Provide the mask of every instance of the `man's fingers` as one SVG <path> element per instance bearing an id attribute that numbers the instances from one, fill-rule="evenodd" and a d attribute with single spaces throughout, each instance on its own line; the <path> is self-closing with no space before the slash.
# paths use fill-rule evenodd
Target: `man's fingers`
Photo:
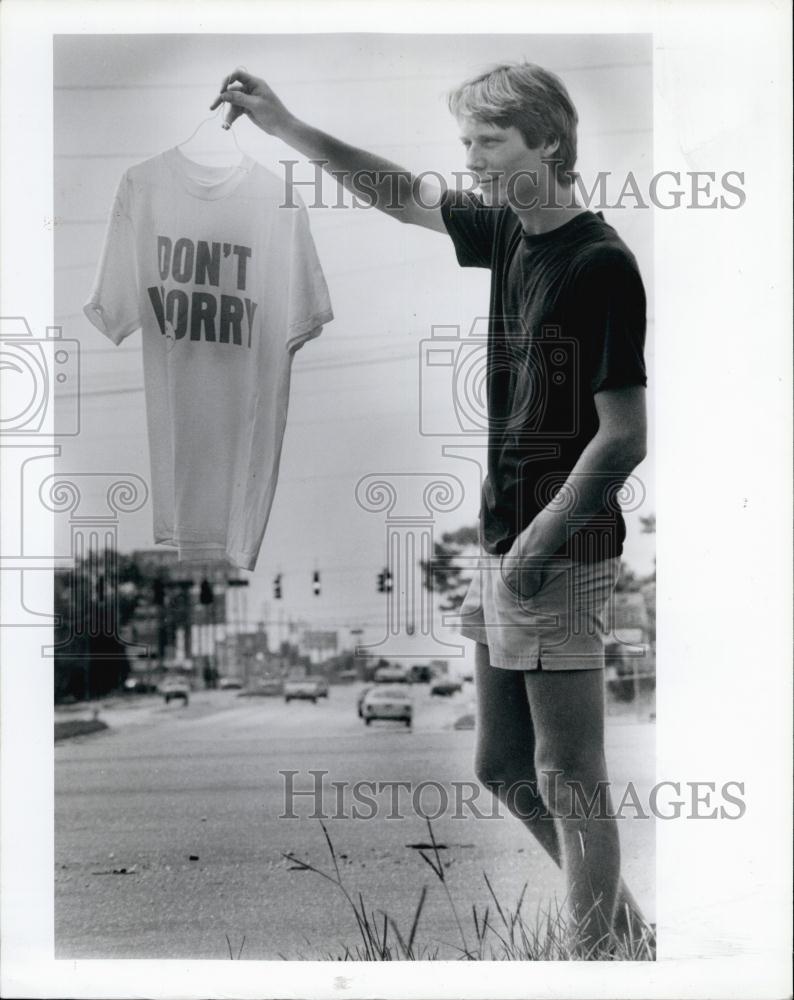
<path id="1" fill-rule="evenodd" d="M 251 74 L 244 70 L 238 68 L 223 79 L 219 89 L 219 96 L 215 98 L 209 109 L 214 110 L 222 101 L 221 94 L 229 89 L 231 84 L 235 83 L 239 83 L 246 86 L 252 83 L 255 79 Z"/>
<path id="2" fill-rule="evenodd" d="M 256 101 L 254 97 L 239 90 L 226 90 L 219 95 L 218 102 L 223 101 L 244 109 L 251 109 L 255 107 Z"/>
<path id="3" fill-rule="evenodd" d="M 227 128 L 231 126 L 240 116 L 244 114 L 243 109 L 229 105 L 228 109 L 224 118 L 224 127 Z"/>
<path id="4" fill-rule="evenodd" d="M 222 91 L 228 89 L 230 84 L 233 83 L 238 82 L 244 85 L 250 84 L 255 79 L 252 75 L 246 71 L 240 68 L 236 68 L 232 73 L 225 77 L 219 89 Z"/>

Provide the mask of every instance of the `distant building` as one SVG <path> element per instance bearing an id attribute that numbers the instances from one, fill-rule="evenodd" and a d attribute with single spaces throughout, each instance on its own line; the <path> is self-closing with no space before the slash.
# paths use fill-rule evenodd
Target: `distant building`
<path id="1" fill-rule="evenodd" d="M 206 577 L 212 581 L 219 583 L 226 580 L 230 575 L 236 576 L 238 571 L 225 559 L 210 559 L 197 563 L 184 563 L 179 560 L 177 548 L 159 547 L 158 548 L 134 550 L 131 555 L 132 559 L 142 567 L 174 570 L 179 577 L 199 580 Z"/>
<path id="2" fill-rule="evenodd" d="M 299 646 L 302 654 L 309 656 L 313 663 L 320 663 L 338 651 L 338 632 L 333 630 L 306 629 L 302 632 Z"/>
<path id="3" fill-rule="evenodd" d="M 133 560 L 142 567 L 147 567 L 163 568 L 167 569 L 174 568 L 179 564 L 178 553 L 176 549 L 164 548 L 134 550 L 131 555 Z"/>

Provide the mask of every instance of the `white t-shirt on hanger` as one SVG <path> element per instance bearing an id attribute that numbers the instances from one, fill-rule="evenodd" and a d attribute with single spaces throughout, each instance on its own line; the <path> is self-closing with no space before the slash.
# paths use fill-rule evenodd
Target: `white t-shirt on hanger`
<path id="1" fill-rule="evenodd" d="M 291 365 L 294 352 L 333 318 L 327 287 L 311 235 L 306 208 L 295 193 L 288 208 L 283 181 L 247 156 L 231 170 L 192 163 L 175 147 L 125 171 L 117 191 L 94 284 L 84 311 L 89 320 L 116 344 L 141 328 L 155 542 L 177 546 L 181 560 L 227 557 L 242 569 L 254 569 L 273 501 L 289 399 Z"/>

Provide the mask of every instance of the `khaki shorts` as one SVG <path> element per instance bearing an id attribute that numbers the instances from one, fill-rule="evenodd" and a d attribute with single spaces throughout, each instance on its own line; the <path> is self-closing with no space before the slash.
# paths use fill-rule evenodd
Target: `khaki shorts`
<path id="1" fill-rule="evenodd" d="M 605 612 L 608 608 L 620 570 L 620 561 L 617 557 L 593 563 L 580 563 L 565 559 L 558 560 L 544 573 L 541 589 L 527 600 L 516 590 L 506 557 L 483 555 L 459 611 L 462 635 L 489 646 L 490 664 L 498 668 L 521 670 L 588 670 L 604 668 Z"/>

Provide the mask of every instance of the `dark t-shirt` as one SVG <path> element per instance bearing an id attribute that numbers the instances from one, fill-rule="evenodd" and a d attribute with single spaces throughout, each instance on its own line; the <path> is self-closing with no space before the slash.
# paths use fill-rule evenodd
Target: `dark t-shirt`
<path id="1" fill-rule="evenodd" d="M 490 208 L 472 193 L 448 191 L 442 203 L 442 215 L 461 266 L 487 267 L 492 273 L 487 345 L 488 471 L 483 485 L 480 524 L 482 545 L 490 554 L 507 552 L 515 538 L 556 495 L 599 426 L 593 396 L 601 390 L 646 384 L 644 353 L 646 296 L 635 258 L 601 214 L 585 211 L 557 229 L 538 235 L 525 234 L 516 215 L 509 206 Z M 557 553 L 585 563 L 620 555 L 626 530 L 615 491 L 605 476 L 603 508 L 585 524 L 575 526 L 568 543 Z"/>

